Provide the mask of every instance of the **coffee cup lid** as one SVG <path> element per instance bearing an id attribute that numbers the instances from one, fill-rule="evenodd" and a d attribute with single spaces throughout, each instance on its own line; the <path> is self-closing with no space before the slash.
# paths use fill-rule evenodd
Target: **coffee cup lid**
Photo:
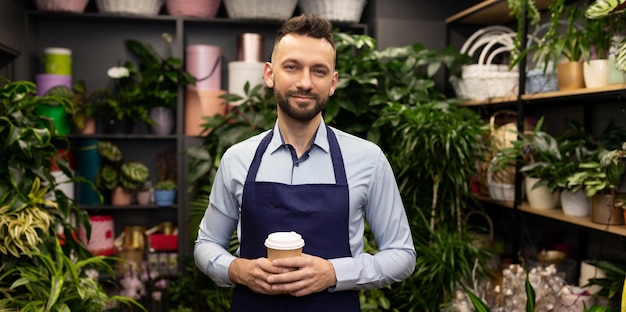
<path id="1" fill-rule="evenodd" d="M 265 242 L 265 246 L 269 248 L 280 250 L 288 250 L 300 248 L 304 247 L 304 241 L 301 236 L 301 235 L 293 231 L 288 232 L 276 232 L 269 234 Z"/>

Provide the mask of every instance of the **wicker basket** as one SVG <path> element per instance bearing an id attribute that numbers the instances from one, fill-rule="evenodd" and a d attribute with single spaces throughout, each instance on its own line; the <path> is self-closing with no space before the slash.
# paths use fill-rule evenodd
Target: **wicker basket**
<path id="1" fill-rule="evenodd" d="M 224 4 L 229 18 L 236 19 L 251 19 L 274 20 L 279 20 L 283 21 L 292 17 L 297 4 L 298 0 L 276 0 L 270 1 L 248 0 L 224 0 Z"/>
<path id="2" fill-rule="evenodd" d="M 467 39 L 460 52 L 468 54 L 474 58 L 478 52 L 480 52 L 477 64 L 465 65 L 462 70 L 462 78 L 451 77 L 450 81 L 458 97 L 473 100 L 485 100 L 490 98 L 512 96 L 516 95 L 518 91 L 519 81 L 519 72 L 515 69 L 510 70 L 508 65 L 504 64 L 492 64 L 495 57 L 500 54 L 509 52 L 514 48 L 513 39 L 516 35 L 514 31 L 507 27 L 501 26 L 490 26 L 479 30 Z"/>
<path id="3" fill-rule="evenodd" d="M 493 114 L 490 118 L 490 128 L 491 144 L 495 151 L 500 150 L 505 148 L 509 148 L 513 147 L 512 142 L 517 140 L 518 130 L 516 122 L 507 122 L 503 124 L 499 125 L 496 124 L 496 119 L 502 115 L 517 116 L 517 113 L 515 111 L 507 110 L 499 110 Z"/>
<path id="4" fill-rule="evenodd" d="M 329 20 L 328 21 L 357 23 L 360 21 L 362 13 L 366 3 L 366 0 L 299 0 L 299 6 L 302 12 L 306 14 L 310 13 Z"/>
<path id="5" fill-rule="evenodd" d="M 514 183 L 510 182 L 504 182 L 501 180 L 507 180 L 511 181 L 512 177 L 514 181 L 515 169 L 513 166 L 511 171 L 510 169 L 501 170 L 494 174 L 491 169 L 493 164 L 493 158 L 491 162 L 488 166 L 487 171 L 487 185 L 489 192 L 490 197 L 495 200 L 506 201 L 513 201 L 515 194 L 515 187 Z"/>
<path id="6" fill-rule="evenodd" d="M 527 71 L 526 78 L 526 82 L 525 93 L 528 94 L 556 91 L 558 90 L 558 85 L 557 76 L 555 72 L 548 71 L 544 74 L 543 70 L 537 68 Z"/>
<path id="7" fill-rule="evenodd" d="M 89 0 L 35 0 L 35 3 L 38 10 L 43 11 L 52 11 L 69 12 L 73 12 L 80 13 L 84 11 Z"/>
<path id="8" fill-rule="evenodd" d="M 165 4 L 167 9 L 168 14 L 174 16 L 185 16 L 205 18 L 216 17 L 221 0 L 166 0 Z"/>
<path id="9" fill-rule="evenodd" d="M 123 13 L 141 15 L 158 15 L 159 12 L 164 3 L 164 0 L 134 0 L 130 1 L 126 0 L 96 0 L 97 7 L 100 12 L 113 13 Z"/>

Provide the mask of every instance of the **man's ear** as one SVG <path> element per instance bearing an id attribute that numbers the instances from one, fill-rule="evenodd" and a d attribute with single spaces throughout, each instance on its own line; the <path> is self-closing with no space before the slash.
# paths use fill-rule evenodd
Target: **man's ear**
<path id="1" fill-rule="evenodd" d="M 264 66 L 264 72 L 263 70 L 264 79 L 265 83 L 268 88 L 273 88 L 274 86 L 273 71 L 273 67 L 272 63 L 268 62 L 266 62 Z"/>

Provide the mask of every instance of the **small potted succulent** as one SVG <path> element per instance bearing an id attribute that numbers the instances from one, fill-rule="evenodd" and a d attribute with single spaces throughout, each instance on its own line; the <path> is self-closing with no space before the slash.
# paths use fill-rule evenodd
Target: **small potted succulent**
<path id="1" fill-rule="evenodd" d="M 174 203 L 176 196 L 176 183 L 172 180 L 164 180 L 155 184 L 154 189 L 155 204 L 158 206 L 170 206 L 174 205 Z"/>

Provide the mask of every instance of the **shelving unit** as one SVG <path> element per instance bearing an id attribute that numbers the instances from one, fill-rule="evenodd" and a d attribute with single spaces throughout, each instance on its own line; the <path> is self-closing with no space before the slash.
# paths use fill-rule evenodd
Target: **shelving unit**
<path id="1" fill-rule="evenodd" d="M 618 235 L 626 237 L 626 226 L 622 225 L 606 225 L 592 222 L 589 217 L 577 217 L 564 214 L 561 209 L 536 209 L 523 202 L 519 209 L 524 212 L 572 224 L 586 228 Z M 476 195 L 474 196 L 482 201 L 491 203 L 514 210 L 513 201 L 499 201 L 483 195 Z"/>
<path id="2" fill-rule="evenodd" d="M 522 129 L 524 125 L 524 110 L 531 107 L 535 110 L 556 109 L 568 110 L 568 105 L 576 105 L 582 108 L 586 125 L 591 118 L 585 115 L 591 115 L 596 108 L 595 104 L 600 101 L 609 102 L 615 102 L 626 94 L 626 84 L 614 84 L 605 87 L 597 88 L 585 88 L 581 89 L 530 94 L 524 94 L 520 92 L 516 95 L 505 97 L 493 98 L 481 101 L 468 101 L 458 104 L 461 106 L 492 111 L 503 108 L 512 109 L 518 112 L 517 128 Z M 522 178 L 519 169 L 516 175 L 516 189 L 515 200 L 506 202 L 494 200 L 488 196 L 480 195 L 475 195 L 478 200 L 488 204 L 512 209 L 512 233 L 519 233 L 518 212 L 534 215 L 579 227 L 616 235 L 620 237 L 626 237 L 626 227 L 622 225 L 606 225 L 592 222 L 589 217 L 576 217 L 565 215 L 561 209 L 540 210 L 530 207 L 527 202 L 522 201 L 521 191 L 522 187 Z M 514 17 L 509 14 L 508 4 L 506 0 L 485 0 L 444 20 L 449 28 L 462 26 L 471 28 L 479 26 L 511 24 L 515 22 Z M 539 10 L 546 9 L 553 0 L 536 0 L 535 4 Z M 520 90 L 524 91 L 522 87 L 525 79 L 524 63 L 520 63 Z M 513 244 L 513 250 L 519 250 L 519 239 L 516 235 Z M 583 237 L 580 243 L 584 243 L 585 239 Z"/>
<path id="3" fill-rule="evenodd" d="M 164 56 L 168 53 L 185 61 L 185 46 L 193 44 L 205 44 L 219 46 L 222 51 L 221 89 L 228 90 L 228 63 L 236 60 L 237 36 L 245 32 L 258 33 L 264 36 L 264 57 L 269 60 L 276 30 L 283 21 L 251 20 L 235 20 L 224 17 L 208 18 L 179 17 L 164 15 L 149 16 L 116 14 L 95 12 L 74 13 L 29 11 L 27 15 L 29 36 L 28 51 L 24 51 L 33 64 L 33 73 L 41 72 L 40 55 L 45 47 L 65 47 L 72 50 L 73 72 L 73 81 L 85 80 L 88 93 L 109 86 L 111 81 L 106 75 L 107 68 L 134 59 L 124 46 L 125 39 L 135 39 L 152 45 L 159 54 Z M 155 183 L 156 171 L 155 156 L 161 152 L 175 151 L 177 158 L 177 199 L 175 205 L 168 207 L 149 205 L 112 206 L 108 205 L 79 205 L 91 214 L 109 214 L 115 217 L 115 236 L 119 235 L 126 225 L 140 225 L 152 228 L 157 222 L 170 221 L 178 225 L 178 250 L 179 258 L 193 253 L 189 227 L 185 226 L 189 218 L 188 206 L 192 199 L 186 192 L 187 188 L 186 182 L 187 162 L 184 156 L 187 148 L 202 144 L 202 137 L 184 135 L 184 91 L 182 86 L 179 91 L 175 131 L 170 135 L 152 135 L 147 127 L 136 126 L 130 134 L 105 134 L 100 125 L 95 135 L 84 135 L 72 134 L 67 137 L 74 146 L 82 140 L 109 140 L 119 145 L 125 158 L 129 160 L 138 160 L 148 165 L 152 182 Z M 366 24 L 339 24 L 334 26 L 343 31 L 367 34 L 368 28 Z M 173 39 L 171 47 L 160 37 L 164 33 L 169 33 Z"/>
<path id="4" fill-rule="evenodd" d="M 475 24 L 479 25 L 496 24 L 504 24 L 515 20 L 511 15 L 510 16 L 507 0 L 485 0 L 477 4 L 445 19 L 445 23 L 449 25 L 452 24 Z M 543 10 L 554 0 L 536 0 L 535 3 L 538 10 Z"/>
<path id="5" fill-rule="evenodd" d="M 585 88 L 563 91 L 558 91 L 530 94 L 525 94 L 521 96 L 521 100 L 528 104 L 539 102 L 564 100 L 568 98 L 574 98 L 579 99 L 585 97 L 597 99 L 615 98 L 626 93 L 626 84 L 622 84 L 620 83 L 602 87 L 594 88 Z M 479 101 L 468 101 L 460 103 L 459 106 L 466 106 L 464 107 L 491 105 L 510 104 L 514 104 L 518 100 L 516 96 L 511 96 L 509 97 L 502 97 Z"/>

